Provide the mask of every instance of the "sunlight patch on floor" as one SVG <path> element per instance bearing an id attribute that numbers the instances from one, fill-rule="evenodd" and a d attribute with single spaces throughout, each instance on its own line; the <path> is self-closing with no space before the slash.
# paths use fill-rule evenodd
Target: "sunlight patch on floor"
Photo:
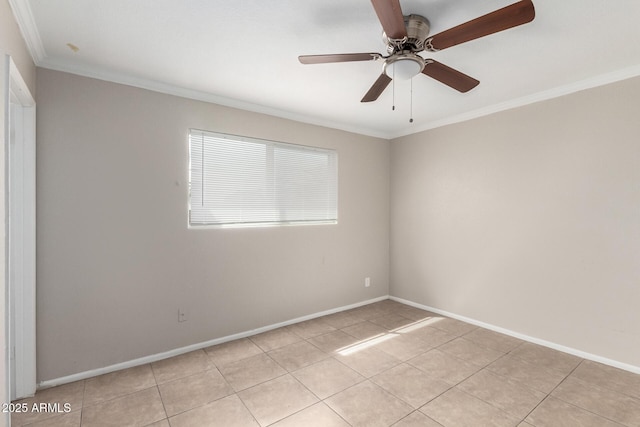
<path id="1" fill-rule="evenodd" d="M 385 333 L 359 342 L 342 348 L 338 350 L 338 354 L 345 356 L 350 355 L 357 352 L 374 346 L 380 343 L 388 340 L 398 336 L 398 334 L 392 333 Z"/>
<path id="2" fill-rule="evenodd" d="M 337 350 L 337 353 L 344 356 L 350 355 L 362 350 L 369 348 L 398 336 L 401 334 L 409 333 L 416 330 L 433 325 L 433 324 L 443 320 L 443 317 L 429 317 L 395 329 L 387 333 L 382 333 L 358 342 L 341 348 Z"/>
<path id="3" fill-rule="evenodd" d="M 395 329 L 393 332 L 400 333 L 408 333 L 420 329 L 424 327 L 430 326 L 442 320 L 442 317 L 432 317 L 412 323 L 408 325 Z"/>

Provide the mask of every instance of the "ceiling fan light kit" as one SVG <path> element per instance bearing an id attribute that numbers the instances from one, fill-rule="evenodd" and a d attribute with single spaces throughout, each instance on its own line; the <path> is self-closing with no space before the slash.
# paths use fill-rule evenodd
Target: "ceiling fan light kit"
<path id="1" fill-rule="evenodd" d="M 383 65 L 383 71 L 388 77 L 403 80 L 408 80 L 417 75 L 424 69 L 425 61 L 421 56 L 411 52 L 403 52 L 390 57 Z"/>
<path id="2" fill-rule="evenodd" d="M 463 73 L 429 58 L 425 58 L 418 54 L 424 51 L 435 52 L 530 22 L 535 18 L 535 10 L 531 0 L 522 0 L 429 37 L 430 25 L 428 18 L 415 14 L 403 15 L 399 0 L 371 0 L 374 9 L 383 28 L 383 40 L 387 46 L 388 57 L 378 53 L 360 53 L 298 56 L 301 64 L 317 64 L 321 63 L 384 60 L 382 73 L 360 102 L 374 102 L 382 93 L 393 79 L 407 80 L 421 73 L 438 81 L 462 93 L 469 91 L 478 85 L 479 81 Z"/>

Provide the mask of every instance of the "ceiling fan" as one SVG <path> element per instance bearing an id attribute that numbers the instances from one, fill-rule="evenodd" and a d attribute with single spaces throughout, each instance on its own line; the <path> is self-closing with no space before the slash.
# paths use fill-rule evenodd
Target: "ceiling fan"
<path id="1" fill-rule="evenodd" d="M 434 60 L 421 57 L 418 53 L 424 51 L 434 52 L 527 23 L 532 21 L 536 15 L 532 0 L 523 0 L 454 27 L 429 37 L 430 23 L 425 17 L 414 14 L 404 16 L 398 0 L 370 0 L 383 28 L 383 39 L 387 46 L 388 57 L 378 53 L 357 53 L 314 55 L 302 55 L 297 58 L 303 64 L 311 64 L 379 60 L 384 60 L 382 73 L 360 102 L 374 102 L 394 78 L 408 79 L 420 73 L 430 77 L 460 92 L 467 92 L 479 84 L 478 80 Z"/>

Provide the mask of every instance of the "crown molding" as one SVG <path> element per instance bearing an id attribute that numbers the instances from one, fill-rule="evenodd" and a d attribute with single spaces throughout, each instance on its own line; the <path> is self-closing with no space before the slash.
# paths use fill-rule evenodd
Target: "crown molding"
<path id="1" fill-rule="evenodd" d="M 133 77 L 122 73 L 118 73 L 86 67 L 80 67 L 70 64 L 56 62 L 46 58 L 38 65 L 45 68 L 130 86 L 181 97 L 273 116 L 305 123 L 383 139 L 391 140 L 445 126 L 463 122 L 520 107 L 552 99 L 593 88 L 640 76 L 640 64 L 600 75 L 569 84 L 504 102 L 495 104 L 468 112 L 404 129 L 397 132 L 381 132 L 370 129 L 294 113 L 244 101 L 219 96 L 201 91 L 193 90 L 147 79 Z"/>
<path id="2" fill-rule="evenodd" d="M 427 123 L 394 135 L 390 139 L 394 139 L 445 126 L 471 120 L 496 113 L 544 101 L 560 97 L 581 91 L 640 76 L 640 65 L 635 65 L 611 72 L 603 74 L 579 81 L 508 101 L 491 105 L 483 108 L 438 120 Z"/>
<path id="3" fill-rule="evenodd" d="M 35 21 L 29 2 L 26 0 L 8 0 L 8 1 L 28 49 L 36 66 L 38 66 L 45 60 L 47 56 L 38 30 Z"/>
<path id="4" fill-rule="evenodd" d="M 272 116 L 308 124 L 389 140 L 392 135 L 388 133 L 382 133 L 366 128 L 342 122 L 332 121 L 279 109 L 236 99 L 228 98 L 202 91 L 190 89 L 149 79 L 136 77 L 121 73 L 89 67 L 79 66 L 65 62 L 56 61 L 48 58 L 39 63 L 39 67 L 110 82 L 139 88 L 174 96 L 190 99 Z"/>

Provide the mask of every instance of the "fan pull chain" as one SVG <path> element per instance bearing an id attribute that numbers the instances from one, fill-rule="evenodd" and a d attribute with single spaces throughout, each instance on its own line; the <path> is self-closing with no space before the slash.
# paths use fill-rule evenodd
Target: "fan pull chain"
<path id="1" fill-rule="evenodd" d="M 412 123 L 413 123 L 413 78 L 411 78 L 410 81 L 410 117 L 409 122 Z"/>
<path id="2" fill-rule="evenodd" d="M 392 111 L 395 111 L 395 65 L 392 65 L 393 68 L 392 73 Z"/>

